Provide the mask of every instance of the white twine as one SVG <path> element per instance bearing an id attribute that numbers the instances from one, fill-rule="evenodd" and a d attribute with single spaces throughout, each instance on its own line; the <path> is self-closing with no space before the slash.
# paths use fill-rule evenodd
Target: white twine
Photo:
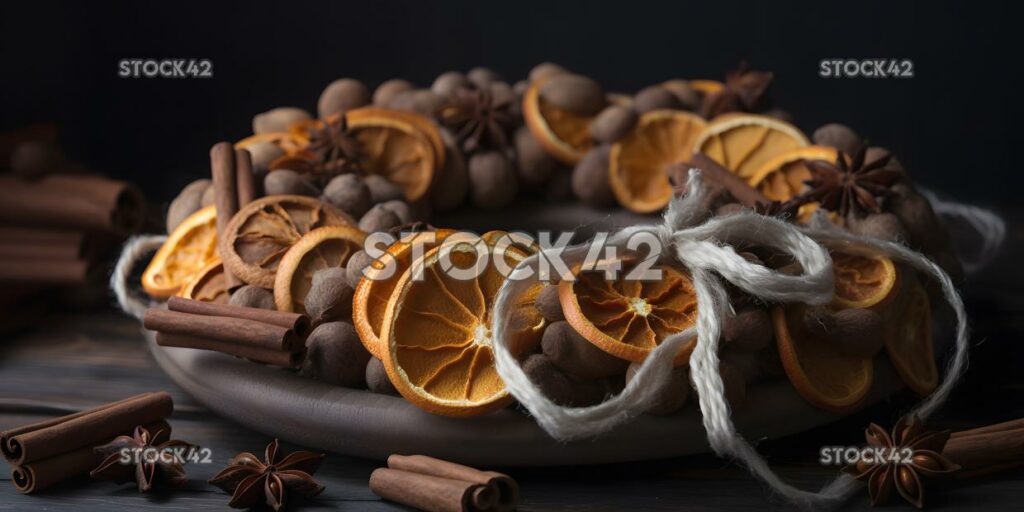
<path id="1" fill-rule="evenodd" d="M 968 274 L 976 272 L 988 264 L 997 255 L 1006 236 L 1006 225 L 1004 220 L 993 212 L 974 206 L 941 199 L 932 191 L 922 188 L 921 192 L 931 204 L 934 211 L 949 222 L 960 222 L 975 231 L 981 243 L 974 254 L 957 254 Z"/>
<path id="2" fill-rule="evenodd" d="M 718 455 L 736 459 L 788 500 L 801 507 L 812 508 L 837 504 L 859 487 L 845 474 L 818 492 L 803 491 L 783 481 L 734 427 L 719 370 L 718 351 L 722 324 L 733 314 L 721 278 L 751 294 L 771 302 L 829 303 L 833 293 L 833 275 L 827 247 L 851 250 L 873 250 L 909 264 L 937 280 L 957 319 L 955 350 L 940 387 L 912 411 L 925 418 L 942 404 L 966 367 L 968 337 L 964 307 L 949 277 L 929 259 L 896 243 L 859 237 L 828 226 L 819 218 L 812 227 L 803 230 L 779 220 L 745 212 L 711 219 L 701 224 L 704 196 L 699 170 L 692 169 L 686 195 L 670 203 L 663 225 L 627 228 L 609 237 L 609 244 L 620 245 L 634 232 L 647 231 L 655 233 L 672 256 L 690 271 L 698 304 L 695 326 L 671 336 L 652 351 L 620 394 L 592 407 L 561 407 L 550 400 L 531 382 L 505 344 L 515 298 L 535 283 L 524 278 L 542 254 L 525 259 L 501 288 L 495 303 L 494 344 L 496 368 L 512 395 L 533 415 L 540 426 L 557 440 L 570 440 L 591 437 L 611 429 L 646 411 L 668 380 L 678 349 L 696 333 L 697 341 L 689 362 L 709 445 Z M 773 247 L 793 257 L 803 267 L 803 275 L 787 275 L 747 261 L 727 245 L 731 240 Z M 579 246 L 566 249 L 562 256 L 568 267 L 581 262 L 587 248 Z"/>
<path id="3" fill-rule="evenodd" d="M 133 237 L 127 241 L 115 266 L 110 278 L 110 286 L 114 293 L 119 306 L 122 310 L 138 319 L 142 318 L 150 304 L 148 299 L 137 292 L 128 282 L 134 268 L 141 259 L 150 253 L 158 249 L 168 238 L 164 235 L 143 235 Z"/>

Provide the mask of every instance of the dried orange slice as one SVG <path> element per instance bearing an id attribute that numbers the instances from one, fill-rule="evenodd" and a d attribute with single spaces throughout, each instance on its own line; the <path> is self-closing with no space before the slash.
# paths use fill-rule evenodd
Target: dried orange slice
<path id="1" fill-rule="evenodd" d="M 802 322 L 807 306 L 802 304 L 795 304 L 784 308 L 778 305 L 772 309 L 772 317 L 779 355 L 785 372 L 798 393 L 809 402 L 819 408 L 840 414 L 847 413 L 859 406 L 870 390 L 873 379 L 873 363 L 871 358 L 852 358 L 842 354 L 836 346 L 827 340 L 816 338 L 808 333 Z"/>
<path id="2" fill-rule="evenodd" d="M 428 252 L 400 280 L 386 310 L 381 336 L 386 352 L 383 360 L 389 378 L 403 397 L 422 409 L 435 414 L 458 417 L 479 415 L 505 407 L 512 399 L 495 368 L 491 332 L 494 299 L 505 279 L 491 259 L 487 259 L 478 278 L 460 279 L 442 269 L 448 260 L 459 269 L 472 268 L 477 260 L 477 245 L 466 240 L 450 240 Z M 515 334 L 507 343 L 512 354 L 521 354 L 537 345 L 545 323 L 533 303 L 543 284 L 538 282 L 529 292 L 515 300 L 510 332 Z M 512 268 L 526 257 L 525 253 L 510 247 L 501 255 Z"/>
<path id="3" fill-rule="evenodd" d="M 216 209 L 211 205 L 197 211 L 188 217 L 169 235 L 167 240 L 157 252 L 142 275 L 142 286 L 149 295 L 158 298 L 165 298 L 174 295 L 190 282 L 197 273 L 213 261 L 217 256 Z"/>
<path id="4" fill-rule="evenodd" d="M 626 265 L 615 281 L 608 281 L 603 271 L 593 270 L 577 272 L 575 281 L 565 280 L 559 284 L 559 298 L 566 319 L 575 330 L 594 345 L 613 356 L 630 361 L 640 362 L 667 337 L 692 326 L 696 320 L 697 300 L 691 279 L 684 271 L 668 266 L 658 265 L 651 268 L 662 272 L 662 279 L 655 281 L 627 280 L 632 265 Z M 677 366 L 687 362 L 696 342 L 695 338 L 684 346 L 675 360 Z"/>
<path id="5" fill-rule="evenodd" d="M 588 128 L 594 117 L 578 115 L 556 106 L 544 100 L 540 94 L 541 83 L 534 83 L 525 91 L 522 102 L 522 109 L 524 121 L 531 134 L 550 155 L 567 165 L 575 165 L 594 144 Z"/>
<path id="6" fill-rule="evenodd" d="M 215 258 L 208 266 L 201 270 L 179 294 L 182 297 L 203 302 L 218 303 L 228 303 L 230 296 L 221 258 Z"/>
<path id="7" fill-rule="evenodd" d="M 348 129 L 359 144 L 360 149 L 359 164 L 364 171 L 380 175 L 403 189 L 406 199 L 411 202 L 418 200 L 430 189 L 436 171 L 444 162 L 443 144 L 438 130 L 432 122 L 415 114 L 376 108 L 364 108 L 346 112 L 346 120 Z"/>
<path id="8" fill-rule="evenodd" d="M 838 151 L 834 148 L 814 145 L 794 149 L 778 155 L 768 161 L 746 179 L 748 184 L 760 190 L 767 199 L 774 201 L 786 201 L 804 192 L 808 188 L 804 183 L 812 178 L 812 172 L 805 162 L 819 160 L 830 162 L 835 162 Z"/>
<path id="9" fill-rule="evenodd" d="M 276 269 L 285 253 L 305 234 L 314 229 L 326 226 L 354 226 L 355 222 L 345 213 L 314 198 L 291 195 L 274 195 L 255 200 L 244 207 L 231 219 L 225 229 L 225 239 L 220 242 L 220 252 L 226 269 L 246 283 L 269 289 L 274 287 Z"/>
<path id="10" fill-rule="evenodd" d="M 897 270 L 892 260 L 885 256 L 833 252 L 834 294 L 833 306 L 840 308 L 871 308 L 881 305 L 887 298 L 892 296 L 897 284 Z"/>
<path id="11" fill-rule="evenodd" d="M 687 84 L 693 89 L 699 92 L 704 96 L 706 96 L 717 93 L 724 89 L 724 85 L 722 82 L 714 80 L 697 79 L 687 81 Z"/>
<path id="12" fill-rule="evenodd" d="M 772 117 L 750 114 L 730 114 L 720 116 L 709 123 L 706 129 L 694 144 L 694 152 L 701 152 L 745 179 L 749 179 L 767 162 L 781 154 L 791 150 L 809 145 L 808 139 L 798 128 Z"/>
<path id="13" fill-rule="evenodd" d="M 362 249 L 366 234 L 356 228 L 345 226 L 328 226 L 315 229 L 302 236 L 282 257 L 275 274 L 274 293 L 275 305 L 279 311 L 305 313 L 304 301 L 312 285 L 313 274 L 319 270 L 332 267 L 343 268 L 354 253 Z"/>
<path id="14" fill-rule="evenodd" d="M 646 213 L 660 210 L 672 200 L 673 192 L 666 170 L 668 166 L 689 160 L 693 152 L 693 143 L 707 125 L 702 118 L 689 112 L 674 110 L 655 110 L 643 114 L 633 132 L 611 146 L 609 160 L 610 185 L 619 203 L 633 212 Z"/>
<path id="15" fill-rule="evenodd" d="M 388 303 L 399 281 L 413 263 L 414 256 L 422 255 L 440 244 L 450 236 L 457 233 L 453 230 L 441 229 L 433 232 L 422 232 L 409 234 L 388 247 L 385 254 L 370 264 L 356 288 L 353 298 L 353 322 L 360 339 L 369 352 L 379 359 L 383 359 L 385 349 L 380 348 L 380 333 Z M 414 255 L 415 244 L 420 244 L 422 252 Z M 385 272 L 392 272 L 389 277 L 384 278 Z"/>
<path id="16" fill-rule="evenodd" d="M 923 287 L 915 283 L 908 290 L 908 297 L 900 313 L 891 321 L 887 323 L 885 334 L 885 347 L 891 361 L 904 383 L 915 392 L 925 395 L 933 391 L 938 384 L 939 377 L 934 358 L 931 323 L 931 310 L 928 296 Z"/>

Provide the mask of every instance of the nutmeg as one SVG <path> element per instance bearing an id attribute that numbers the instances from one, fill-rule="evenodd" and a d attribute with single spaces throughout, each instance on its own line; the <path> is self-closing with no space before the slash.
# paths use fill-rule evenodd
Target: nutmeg
<path id="1" fill-rule="evenodd" d="M 254 116 L 252 124 L 253 132 L 257 134 L 280 132 L 287 132 L 292 124 L 301 121 L 312 119 L 311 114 L 302 109 L 294 107 L 278 107 Z"/>
<path id="2" fill-rule="evenodd" d="M 467 88 L 471 86 L 471 83 L 463 73 L 456 71 L 449 71 L 441 74 L 435 79 L 430 88 L 431 91 L 440 96 L 445 97 L 451 96 L 455 91 L 461 88 Z"/>
<path id="3" fill-rule="evenodd" d="M 670 80 L 660 85 L 674 95 L 679 103 L 681 108 L 692 111 L 696 110 L 700 106 L 701 100 L 700 93 L 694 89 L 684 80 Z"/>
<path id="4" fill-rule="evenodd" d="M 580 407 L 598 404 L 609 394 L 609 386 L 604 380 L 588 381 L 576 381 L 561 370 L 545 354 L 531 354 L 522 364 L 523 371 L 545 396 L 557 404 L 564 406 Z"/>
<path id="5" fill-rule="evenodd" d="M 408 81 L 403 79 L 391 79 L 381 83 L 374 91 L 372 97 L 372 103 L 377 106 L 387 106 L 392 98 L 399 93 L 415 89 L 415 85 Z"/>
<path id="6" fill-rule="evenodd" d="M 294 171 L 286 169 L 278 169 L 268 173 L 264 180 L 264 190 L 266 195 L 300 195 L 314 197 L 319 195 L 321 191 L 303 176 Z"/>
<path id="7" fill-rule="evenodd" d="M 854 308 L 833 311 L 823 306 L 807 309 L 803 318 L 804 327 L 808 333 L 834 345 L 844 354 L 851 357 L 870 358 L 877 354 L 883 346 L 883 322 L 880 313 L 868 309 Z"/>
<path id="8" fill-rule="evenodd" d="M 477 87 L 481 89 L 487 89 L 492 83 L 501 81 L 502 79 L 498 73 L 491 69 L 484 67 L 475 67 L 466 74 L 466 78 Z"/>
<path id="9" fill-rule="evenodd" d="M 200 179 L 192 182 L 184 187 L 178 195 L 171 203 L 168 210 L 166 222 L 167 232 L 170 233 L 186 218 L 201 208 L 201 202 L 203 194 L 212 184 L 211 179 Z"/>
<path id="10" fill-rule="evenodd" d="M 210 186 L 204 191 L 201 197 L 201 207 L 206 207 L 215 204 L 215 191 L 214 187 Z"/>
<path id="11" fill-rule="evenodd" d="M 897 216 L 906 229 L 911 246 L 927 253 L 937 252 L 946 249 L 948 242 L 948 235 L 935 213 L 929 201 L 909 184 L 903 183 L 898 183 L 889 188 L 891 193 L 885 204 L 886 209 Z"/>
<path id="12" fill-rule="evenodd" d="M 351 320 L 352 308 L 353 287 L 349 285 L 346 268 L 329 267 L 317 271 L 313 274 L 310 288 L 304 300 L 304 306 L 307 314 L 314 325 L 335 320 Z"/>
<path id="13" fill-rule="evenodd" d="M 595 81 L 587 77 L 573 74 L 561 74 L 553 77 L 542 84 L 539 92 L 543 99 L 558 107 L 580 116 L 590 116 L 595 115 L 607 106 L 607 100 L 603 88 Z"/>
<path id="14" fill-rule="evenodd" d="M 550 323 L 558 322 L 565 320 L 558 293 L 558 284 L 549 284 L 544 286 L 538 294 L 535 300 L 535 306 L 543 318 Z"/>
<path id="15" fill-rule="evenodd" d="M 386 372 L 383 362 L 379 358 L 371 357 L 366 367 L 365 376 L 367 387 L 371 392 L 397 396 L 399 393 L 391 382 Z"/>
<path id="16" fill-rule="evenodd" d="M 266 175 L 269 171 L 270 164 L 276 159 L 285 153 L 278 145 L 268 141 L 253 144 L 246 147 L 250 154 L 254 174 L 261 177 Z"/>
<path id="17" fill-rule="evenodd" d="M 758 307 L 753 307 L 739 312 L 733 317 L 726 321 L 722 333 L 723 344 L 731 350 L 750 352 L 758 351 L 769 345 L 773 339 L 773 327 L 767 311 Z"/>
<path id="18" fill-rule="evenodd" d="M 537 186 L 546 182 L 559 164 L 545 151 L 526 126 L 522 126 L 517 129 L 514 136 L 514 142 L 516 153 L 518 175 L 527 186 Z"/>
<path id="19" fill-rule="evenodd" d="M 682 106 L 677 98 L 667 89 L 659 85 L 653 85 L 645 88 L 636 93 L 633 99 L 633 108 L 638 112 L 642 114 L 653 110 L 670 109 L 682 110 Z"/>
<path id="20" fill-rule="evenodd" d="M 66 163 L 63 153 L 55 144 L 43 141 L 28 141 L 18 145 L 11 155 L 10 164 L 11 172 L 22 179 L 33 180 L 51 174 L 61 172 Z"/>
<path id="21" fill-rule="evenodd" d="M 853 218 L 847 219 L 846 226 L 855 234 L 879 239 L 889 241 L 905 241 L 907 238 L 907 233 L 902 223 L 897 216 L 891 213 L 878 213 L 876 214 L 870 214 L 863 218 Z"/>
<path id="22" fill-rule="evenodd" d="M 269 310 L 276 310 L 276 306 L 273 293 L 269 290 L 252 285 L 245 285 L 240 287 L 232 293 L 229 299 L 229 304 L 235 306 L 246 307 Z"/>
<path id="23" fill-rule="evenodd" d="M 328 322 L 321 324 L 312 331 L 306 342 L 306 356 L 299 371 L 301 375 L 337 385 L 354 388 L 362 388 L 365 384 L 365 370 L 371 356 L 361 342 L 353 325 L 347 322 Z"/>
<path id="24" fill-rule="evenodd" d="M 392 200 L 404 198 L 404 193 L 401 188 L 379 175 L 374 174 L 370 174 L 362 177 L 363 182 L 368 188 L 370 193 L 371 203 L 376 204 Z"/>
<path id="25" fill-rule="evenodd" d="M 500 209 L 510 204 L 515 198 L 518 191 L 518 183 L 514 169 L 506 156 L 496 151 L 488 151 L 474 154 L 470 159 L 468 164 L 470 198 L 475 206 L 482 209 Z"/>
<path id="26" fill-rule="evenodd" d="M 403 200 L 391 200 L 380 204 L 380 206 L 393 212 L 400 220 L 402 224 L 409 224 L 417 220 L 412 208 L 408 203 Z"/>
<path id="27" fill-rule="evenodd" d="M 544 81 L 557 75 L 565 74 L 569 73 L 566 69 L 554 63 L 548 62 L 543 62 L 533 67 L 529 72 L 528 77 L 529 81 L 534 83 Z"/>
<path id="28" fill-rule="evenodd" d="M 813 132 L 812 139 L 816 145 L 833 147 L 849 155 L 854 155 L 860 148 L 862 144 L 862 140 L 860 136 L 850 128 L 845 125 L 837 123 L 830 123 L 821 126 Z"/>
<path id="29" fill-rule="evenodd" d="M 358 218 L 365 214 L 373 205 L 371 191 L 361 176 L 354 174 L 344 174 L 335 177 L 329 181 L 323 191 L 322 200 L 346 212 L 354 218 Z"/>
<path id="30" fill-rule="evenodd" d="M 445 147 L 445 159 L 444 166 L 440 169 L 435 182 L 431 188 L 430 195 L 430 204 L 436 211 L 448 211 L 454 209 L 464 203 L 469 186 L 469 179 L 465 158 L 462 151 L 457 147 L 457 138 L 446 129 L 440 131 Z"/>
<path id="31" fill-rule="evenodd" d="M 626 136 L 634 127 L 638 120 L 638 115 L 632 108 L 619 105 L 610 105 L 600 112 L 590 124 L 589 128 L 591 136 L 597 141 L 610 144 Z"/>
<path id="32" fill-rule="evenodd" d="M 601 145 L 589 150 L 576 165 L 572 173 L 572 189 L 576 197 L 592 206 L 600 208 L 610 207 L 614 205 L 616 201 L 609 182 L 609 161 L 610 145 Z"/>
<path id="33" fill-rule="evenodd" d="M 672 370 L 668 382 L 659 389 L 653 405 L 645 412 L 655 415 L 669 415 L 678 411 L 685 405 L 690 394 L 689 373 L 688 367 L 682 366 Z M 634 377 L 642 363 L 636 362 L 629 364 L 624 381 L 628 384 Z"/>
<path id="34" fill-rule="evenodd" d="M 433 117 L 439 109 L 443 106 L 445 99 L 441 96 L 430 90 L 424 89 L 415 89 L 396 93 L 391 99 L 388 105 L 388 108 L 411 111 L 427 117 Z"/>
<path id="35" fill-rule="evenodd" d="M 355 289 L 363 277 L 362 271 L 374 260 L 363 250 L 359 250 L 351 256 L 346 264 L 346 278 L 347 282 L 351 288 Z"/>
<path id="36" fill-rule="evenodd" d="M 322 92 L 318 101 L 318 112 L 321 119 L 325 118 L 333 114 L 343 114 L 349 110 L 365 106 L 370 104 L 371 95 L 369 90 L 360 80 L 349 78 L 343 78 L 331 82 Z"/>
<path id="37" fill-rule="evenodd" d="M 387 231 L 403 224 L 401 218 L 393 211 L 382 204 L 375 205 L 363 215 L 358 224 L 359 229 L 367 233 Z"/>
<path id="38" fill-rule="evenodd" d="M 576 332 L 574 328 L 566 321 L 557 321 L 547 326 L 544 331 L 541 343 L 543 353 L 560 369 L 567 374 L 585 380 L 624 374 L 629 362 L 610 355 L 599 349 Z"/>

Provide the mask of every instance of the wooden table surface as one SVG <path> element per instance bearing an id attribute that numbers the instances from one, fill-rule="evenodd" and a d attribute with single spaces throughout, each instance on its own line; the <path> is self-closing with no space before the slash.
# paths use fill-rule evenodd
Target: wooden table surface
<path id="1" fill-rule="evenodd" d="M 211 448 L 214 463 L 187 465 L 190 481 L 183 490 L 140 496 L 133 486 L 82 480 L 67 483 L 28 497 L 15 492 L 7 470 L 0 474 L 0 510 L 226 510 L 229 496 L 204 482 L 223 467 L 228 459 L 240 451 L 261 452 L 269 439 L 219 417 L 197 404 L 160 372 L 146 350 L 136 321 L 102 307 L 99 311 L 51 313 L 33 330 L 0 340 L 0 430 L 150 390 L 168 390 L 175 399 L 175 412 L 171 420 L 175 437 Z M 521 483 L 523 498 L 521 510 L 736 510 L 787 509 L 785 504 L 739 466 L 709 455 L 659 461 L 599 466 L 507 470 Z M 934 423 L 954 430 L 1024 416 L 1024 348 L 1019 344 L 1024 335 L 1024 299 L 1018 295 L 1024 283 L 1016 264 L 1024 254 L 1024 235 L 1011 218 L 1008 248 L 992 267 L 973 279 L 966 292 L 974 331 L 973 359 L 968 375 Z M 816 489 L 836 475 L 836 468 L 816 464 L 819 447 L 862 443 L 862 429 L 871 420 L 888 426 L 913 398 L 903 395 L 838 422 L 791 438 L 761 442 L 758 447 L 785 478 L 804 489 Z M 306 503 L 302 510 L 404 510 L 399 506 L 382 501 L 368 490 L 368 476 L 381 462 L 330 454 L 316 477 L 327 489 L 317 500 Z M 1024 471 L 1017 470 L 975 480 L 932 486 L 927 502 L 931 510 L 990 510 L 1017 509 L 1024 500 Z M 846 510 L 870 509 L 866 494 L 850 501 Z"/>

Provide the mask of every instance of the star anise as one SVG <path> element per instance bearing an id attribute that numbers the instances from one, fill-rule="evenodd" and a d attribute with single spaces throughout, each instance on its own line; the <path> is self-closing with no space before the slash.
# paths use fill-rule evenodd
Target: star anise
<path id="1" fill-rule="evenodd" d="M 924 499 L 923 477 L 939 477 L 949 475 L 961 468 L 940 454 L 951 436 L 949 431 L 924 432 L 919 419 L 915 415 L 902 418 L 894 427 L 890 436 L 881 426 L 871 423 L 864 433 L 870 447 L 879 449 L 872 463 L 865 462 L 863 456 L 857 464 L 846 467 L 842 470 L 858 480 L 867 482 L 872 505 L 884 504 L 891 496 L 894 487 L 901 497 L 918 508 L 922 508 Z"/>
<path id="2" fill-rule="evenodd" d="M 852 158 L 839 151 L 834 163 L 818 160 L 807 160 L 806 164 L 812 173 L 813 178 L 806 183 L 811 189 L 800 198 L 802 202 L 819 202 L 825 209 L 838 212 L 843 219 L 851 214 L 860 218 L 870 213 L 877 213 L 881 211 L 881 201 L 889 195 L 889 188 L 900 176 L 900 171 L 886 167 L 893 156 L 888 153 L 870 162 L 865 162 L 866 152 L 868 147 L 865 143 Z"/>
<path id="3" fill-rule="evenodd" d="M 454 91 L 445 104 L 438 110 L 437 117 L 442 124 L 454 130 L 465 152 L 471 152 L 481 148 L 504 149 L 508 143 L 508 134 L 515 124 L 515 119 L 510 110 L 514 98 L 512 94 L 490 88 L 459 88 Z"/>
<path id="4" fill-rule="evenodd" d="M 736 111 L 752 112 L 764 110 L 767 106 L 766 93 L 775 75 L 771 72 L 753 70 L 746 61 L 741 61 L 736 69 L 727 73 L 723 89 L 705 98 L 701 106 L 701 115 L 709 119 L 724 113 Z"/>
<path id="5" fill-rule="evenodd" d="M 316 172 L 332 175 L 359 171 L 360 145 L 348 131 L 345 116 L 333 116 L 316 124 L 308 133 L 309 141 L 305 149 L 306 153 L 312 155 Z"/>
<path id="6" fill-rule="evenodd" d="M 187 477 L 180 459 L 170 449 L 175 448 L 187 448 L 189 444 L 179 440 L 169 440 L 169 431 L 162 429 L 152 433 L 142 426 L 136 426 L 132 436 L 119 436 L 109 443 L 95 448 L 96 452 L 105 456 L 99 466 L 90 472 L 90 476 L 95 479 L 112 480 L 118 483 L 135 481 L 140 492 L 148 492 L 159 479 L 172 486 L 177 487 L 187 482 Z M 124 464 L 123 459 L 126 454 L 135 464 Z"/>
<path id="7" fill-rule="evenodd" d="M 285 508 L 289 492 L 305 497 L 314 497 L 325 489 L 311 477 L 319 467 L 325 455 L 306 451 L 293 452 L 283 457 L 279 455 L 279 441 L 275 439 L 265 448 L 265 460 L 261 461 L 256 455 L 248 452 L 240 453 L 230 460 L 227 467 L 211 479 L 209 483 L 231 493 L 232 497 L 228 505 L 233 508 L 251 508 L 264 504 L 276 511 Z"/>

